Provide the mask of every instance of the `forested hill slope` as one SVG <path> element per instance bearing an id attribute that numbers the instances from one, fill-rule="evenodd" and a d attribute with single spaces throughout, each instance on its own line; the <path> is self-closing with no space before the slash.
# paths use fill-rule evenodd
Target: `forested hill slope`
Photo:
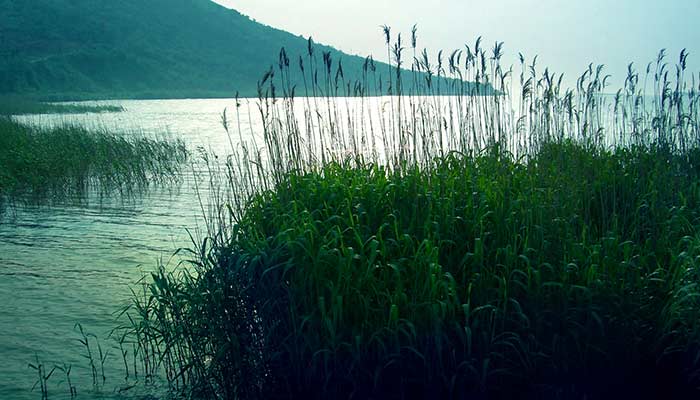
<path id="1" fill-rule="evenodd" d="M 291 61 L 290 69 L 298 75 L 299 56 L 307 54 L 307 39 L 260 24 L 239 13 L 207 0 L 0 0 L 0 95 L 18 95 L 46 99 L 197 97 L 231 97 L 238 91 L 244 96 L 255 96 L 258 82 L 265 71 L 278 62 L 280 49 L 284 46 Z M 328 47 L 317 46 L 316 53 L 320 65 L 322 52 L 330 52 L 335 67 L 341 57 L 347 79 L 359 76 L 364 58 L 347 55 Z M 299 76 L 291 76 L 298 88 L 303 85 Z"/>

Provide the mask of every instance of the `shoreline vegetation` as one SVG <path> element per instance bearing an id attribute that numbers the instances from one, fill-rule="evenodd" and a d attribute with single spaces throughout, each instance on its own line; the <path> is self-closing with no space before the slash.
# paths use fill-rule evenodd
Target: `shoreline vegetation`
<path id="1" fill-rule="evenodd" d="M 126 192 L 146 188 L 150 183 L 178 179 L 179 165 L 189 157 L 185 145 L 179 140 L 155 139 L 137 135 L 118 134 L 101 130 L 92 130 L 68 124 L 49 128 L 43 128 L 22 124 L 0 115 L 0 197 L 5 205 L 18 201 L 41 202 L 47 200 L 58 200 L 83 197 L 89 192 Z"/>
<path id="2" fill-rule="evenodd" d="M 122 112 L 126 110 L 120 105 L 98 105 L 76 104 L 59 104 L 36 101 L 20 97 L 10 96 L 0 96 L 0 116 L 45 114 L 68 114 L 91 113 L 105 113 Z"/>
<path id="3" fill-rule="evenodd" d="M 258 111 L 264 130 L 253 141 L 243 141 L 240 125 L 221 118 L 231 140 L 231 154 L 219 175 L 212 173 L 212 211 L 206 216 L 209 233 L 190 250 L 190 267 L 173 270 L 161 265 L 122 313 L 121 341 L 136 346 L 124 361 L 145 375 L 164 375 L 174 392 L 210 399 L 303 398 L 514 398 L 537 399 L 636 398 L 695 398 L 700 384 L 700 101 L 695 76 L 686 71 L 687 52 L 683 51 L 676 66 L 668 64 L 664 50 L 641 77 L 631 64 L 624 85 L 612 99 L 599 96 L 608 89 L 603 67 L 588 66 L 573 89 L 562 88 L 562 77 L 521 58 L 520 67 L 510 71 L 501 66 L 502 42 L 488 49 L 480 42 L 435 61 L 417 49 L 415 29 L 407 48 L 384 27 L 392 79 L 381 84 L 396 94 L 381 106 L 362 97 L 354 106 L 336 97 L 303 100 L 303 114 L 295 111 L 295 93 L 331 93 L 348 88 L 361 94 L 378 87 L 369 60 L 361 72 L 362 80 L 345 83 L 341 66 L 309 44 L 307 61 L 290 63 L 283 48 L 277 67 L 265 73 L 258 85 Z M 473 96 L 459 88 L 460 80 L 492 85 L 503 96 Z M 442 98 L 430 76 L 450 76 L 454 97 Z M 301 68 L 306 86 L 293 88 L 287 79 L 290 68 Z M 407 58 L 412 59 L 412 73 L 401 69 Z M 239 102 L 235 122 L 247 111 Z M 511 82 L 519 86 L 517 97 L 510 90 Z M 409 85 L 396 84 L 407 73 Z"/>

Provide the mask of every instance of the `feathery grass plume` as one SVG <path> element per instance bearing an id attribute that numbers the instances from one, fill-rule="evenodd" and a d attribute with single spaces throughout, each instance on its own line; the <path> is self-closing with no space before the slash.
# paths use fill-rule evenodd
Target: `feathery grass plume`
<path id="1" fill-rule="evenodd" d="M 235 158 L 222 167 L 225 179 L 211 178 L 218 191 L 208 235 L 187 249 L 190 267 L 173 272 L 160 268 L 143 286 L 127 315 L 146 371 L 163 364 L 173 387 L 210 398 L 549 398 L 658 397 L 692 398 L 700 385 L 700 290 L 698 271 L 700 267 L 700 111 L 697 83 L 684 77 L 685 51 L 675 74 L 669 74 L 663 50 L 642 81 L 631 66 L 626 81 L 616 97 L 606 96 L 610 80 L 603 66 L 587 65 L 572 88 L 565 87 L 563 76 L 519 54 L 520 74 L 502 66 L 504 44 L 484 49 L 482 41 L 431 60 L 426 50 L 414 55 L 417 83 L 402 91 L 400 38 L 392 45 L 389 27 L 383 27 L 389 64 L 388 78 L 382 78 L 371 58 L 364 63 L 355 101 L 332 96 L 346 88 L 348 72 L 325 53 L 321 61 L 308 51 L 306 92 L 319 97 L 297 99 L 287 90 L 277 99 L 274 88 L 287 73 L 266 73 L 260 84 L 261 145 L 241 141 L 237 150 L 256 156 Z M 387 88 L 391 98 L 363 96 Z M 648 79 L 653 98 L 645 92 Z"/>

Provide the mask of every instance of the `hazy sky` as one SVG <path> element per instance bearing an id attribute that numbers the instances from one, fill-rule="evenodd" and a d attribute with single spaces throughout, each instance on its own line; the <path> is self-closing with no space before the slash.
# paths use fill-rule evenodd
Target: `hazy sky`
<path id="1" fill-rule="evenodd" d="M 644 70 L 661 48 L 668 48 L 669 60 L 675 63 L 682 48 L 690 50 L 689 69 L 700 73 L 700 0 L 467 0 L 372 0 L 332 1 L 310 0 L 285 1 L 275 0 L 215 0 L 260 22 L 331 45 L 349 53 L 364 55 L 372 54 L 378 59 L 385 59 L 386 51 L 379 25 L 390 25 L 394 34 L 401 32 L 407 40 L 413 23 L 419 27 L 419 47 L 426 47 L 436 53 L 440 48 L 449 51 L 473 43 L 478 36 L 483 36 L 485 43 L 492 46 L 495 41 L 504 41 L 509 64 L 515 62 L 518 50 L 528 58 L 539 54 L 540 65 L 566 74 L 570 83 L 591 63 L 606 64 L 607 71 L 615 77 L 613 84 L 622 84 L 628 62 L 635 62 L 639 70 Z"/>

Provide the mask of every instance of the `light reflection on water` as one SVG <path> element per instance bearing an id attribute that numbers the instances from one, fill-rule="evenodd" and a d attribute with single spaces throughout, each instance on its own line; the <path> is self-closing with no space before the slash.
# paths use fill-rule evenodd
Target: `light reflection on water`
<path id="1" fill-rule="evenodd" d="M 73 364 L 71 378 L 81 398 L 130 398 L 132 390 L 116 395 L 115 390 L 125 385 L 123 364 L 118 349 L 111 349 L 105 366 L 107 379 L 101 394 L 91 393 L 92 376 L 74 325 L 79 322 L 90 332 L 97 335 L 105 348 L 112 348 L 113 342 L 106 337 L 116 325 L 114 313 L 129 302 L 130 289 L 138 279 L 155 268 L 159 259 L 167 261 L 177 248 L 190 245 L 187 229 L 194 230 L 201 225 L 201 212 L 195 191 L 194 170 L 188 167 L 179 183 L 169 187 L 148 189 L 147 193 L 119 198 L 89 198 L 87 202 L 36 206 L 19 205 L 0 216 L 0 338 L 0 351 L 3 361 L 0 365 L 0 399 L 34 399 L 42 397 L 38 388 L 30 392 L 37 374 L 27 367 L 36 354 L 49 370 L 56 364 Z M 190 148 L 201 146 L 223 152 L 230 146 L 219 116 L 225 107 L 236 107 L 233 100 L 118 101 L 128 111 L 114 114 L 90 114 L 17 117 L 22 122 L 43 125 L 74 123 L 96 128 L 150 135 L 164 135 L 184 139 Z M 49 382 L 49 399 L 71 398 L 64 376 L 57 370 Z"/>
<path id="2" fill-rule="evenodd" d="M 105 347 L 113 346 L 107 335 L 117 324 L 113 314 L 128 302 L 133 285 L 146 273 L 154 270 L 159 259 L 168 260 L 177 248 L 190 246 L 188 230 L 195 232 L 203 225 L 202 210 L 195 188 L 206 191 L 206 167 L 195 162 L 184 170 L 181 182 L 173 187 L 152 188 L 142 195 L 83 199 L 77 204 L 66 203 L 47 206 L 20 206 L 0 216 L 0 302 L 4 309 L 0 316 L 0 355 L 5 360 L 0 365 L 0 399 L 37 399 L 41 393 L 29 391 L 36 380 L 36 374 L 26 366 L 36 355 L 50 368 L 55 364 L 72 364 L 72 382 L 83 395 L 92 388 L 92 376 L 74 327 L 77 322 L 100 338 Z M 256 100 L 242 100 L 238 109 L 234 99 L 140 100 L 93 102 L 87 104 L 115 104 L 123 106 L 126 111 L 120 113 L 28 116 L 14 117 L 21 122 L 43 126 L 73 124 L 127 134 L 183 139 L 191 150 L 201 147 L 221 155 L 230 154 L 232 144 L 236 147 L 239 137 L 249 142 L 253 133 L 259 136 L 262 129 Z M 338 114 L 338 121 L 359 117 L 358 129 L 379 129 L 378 118 L 387 118 L 388 98 L 373 98 L 368 100 L 341 99 L 341 103 L 350 106 L 353 115 Z M 118 349 L 112 348 L 106 364 L 107 381 L 101 394 L 91 393 L 86 398 L 130 398 L 135 390 L 116 395 L 114 389 L 125 386 L 123 364 Z M 50 399 L 69 399 L 70 395 L 64 377 L 58 373 L 49 381 Z M 226 108 L 232 135 L 230 142 L 221 122 L 221 115 Z M 300 122 L 304 117 L 303 99 L 294 106 Z M 375 139 L 380 156 L 383 152 L 380 140 Z M 364 125 L 371 117 L 376 125 Z M 200 193 L 205 202 L 209 194 Z"/>
<path id="3" fill-rule="evenodd" d="M 55 364 L 73 364 L 71 377 L 80 395 L 91 389 L 92 377 L 74 326 L 79 321 L 88 332 L 96 333 L 108 347 L 107 333 L 117 325 L 112 314 L 129 301 L 130 289 L 139 278 L 155 268 L 159 259 L 168 260 L 178 247 L 190 246 L 188 229 L 196 231 L 203 223 L 196 187 L 207 189 L 204 165 L 196 163 L 185 169 L 180 183 L 174 186 L 152 188 L 142 195 L 121 197 L 89 198 L 87 203 L 44 206 L 21 206 L 0 216 L 0 335 L 0 355 L 5 360 L 0 365 L 0 399 L 37 399 L 41 394 L 29 391 L 35 381 L 35 374 L 27 366 L 36 353 L 50 368 Z M 191 100 L 141 100 L 98 102 L 93 103 L 122 105 L 127 111 L 121 113 L 29 116 L 15 118 L 21 122 L 46 126 L 67 123 L 126 134 L 182 138 L 191 150 L 201 147 L 212 150 L 220 155 L 229 154 L 239 137 L 249 141 L 254 131 L 258 136 L 263 129 L 255 101 L 242 100 L 242 107 L 237 108 L 235 99 Z M 339 104 L 347 104 L 351 112 L 341 109 L 335 118 L 339 121 L 352 120 L 358 124 L 344 129 L 351 131 L 374 132 L 375 137 L 368 139 L 381 159 L 384 155 L 379 129 L 394 124 L 388 117 L 389 98 L 366 99 L 340 99 Z M 105 370 L 107 381 L 102 392 L 105 398 L 125 398 L 123 394 L 114 394 L 114 389 L 124 385 L 124 371 L 118 349 L 112 349 Z M 70 398 L 63 376 L 57 375 L 49 383 L 50 399 Z M 449 123 L 445 120 L 436 140 L 446 143 L 456 137 L 447 127 L 458 129 L 471 128 L 454 120 Z M 445 99 L 431 99 L 422 111 L 429 112 L 458 105 Z M 311 98 L 310 102 L 321 111 L 312 117 L 314 124 L 327 124 L 322 104 Z M 221 123 L 221 113 L 228 108 L 229 127 L 233 129 L 231 143 Z M 295 109 L 299 121 L 304 121 L 304 100 L 298 99 Z M 514 128 L 518 117 L 504 117 L 506 131 Z M 454 118 L 453 113 L 442 110 L 442 114 Z M 81 398 L 96 398 L 97 394 L 92 393 Z M 404 113 L 412 112 L 410 107 L 405 107 Z M 240 112 L 241 124 L 235 121 Z M 318 125 L 311 131 L 321 132 Z M 207 192 L 200 197 L 207 200 Z M 126 399 L 133 396 L 129 390 Z"/>

